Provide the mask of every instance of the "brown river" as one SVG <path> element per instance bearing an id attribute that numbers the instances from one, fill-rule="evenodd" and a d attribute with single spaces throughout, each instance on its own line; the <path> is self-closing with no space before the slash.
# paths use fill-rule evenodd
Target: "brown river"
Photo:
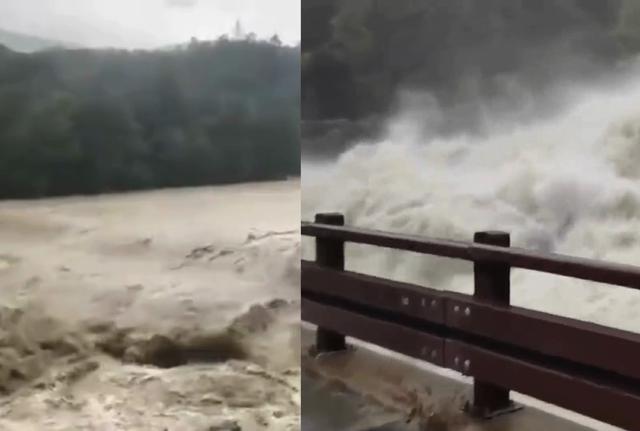
<path id="1" fill-rule="evenodd" d="M 300 192 L 299 181 L 276 182 L 58 199 L 0 202 L 0 425 L 0 430 L 84 430 L 103 431 L 138 430 L 179 431 L 246 430 L 298 430 L 300 426 L 299 289 L 299 248 Z"/>

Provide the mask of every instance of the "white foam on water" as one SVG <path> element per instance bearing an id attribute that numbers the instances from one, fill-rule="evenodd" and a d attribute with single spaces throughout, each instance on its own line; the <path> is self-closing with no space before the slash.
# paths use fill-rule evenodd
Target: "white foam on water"
<path id="1" fill-rule="evenodd" d="M 640 265 L 640 81 L 635 68 L 625 79 L 619 74 L 614 83 L 600 84 L 591 88 L 567 88 L 563 109 L 527 122 L 505 123 L 485 112 L 485 134 L 461 134 L 444 137 L 430 131 L 447 115 L 431 102 L 402 110 L 389 122 L 388 133 L 377 141 L 358 143 L 331 163 L 303 162 L 303 220 L 311 220 L 318 212 L 342 212 L 347 225 L 448 239 L 471 240 L 474 232 L 488 229 L 509 231 L 513 246 L 629 264 Z M 640 333 L 640 291 L 530 271 L 514 270 L 511 278 L 512 304 Z M 351 270 L 442 289 L 470 293 L 474 290 L 471 263 L 367 246 L 347 245 L 346 267 Z M 562 412 L 583 423 L 606 431 L 612 427 L 538 403 L 542 408 Z M 303 239 L 303 257 L 313 258 L 312 239 Z"/>
<path id="2" fill-rule="evenodd" d="M 389 133 L 378 141 L 358 144 L 329 164 L 303 163 L 303 220 L 312 220 L 315 212 L 344 212 L 348 225 L 443 238 L 470 240 L 476 230 L 494 229 L 508 231 L 515 246 L 632 264 L 640 264 L 640 79 L 622 79 L 620 74 L 616 83 L 567 91 L 566 107 L 548 118 L 542 116 L 527 123 L 507 124 L 486 114 L 486 133 L 482 135 L 461 134 L 445 137 L 429 134 L 429 121 L 413 109 L 402 111 L 390 121 Z M 528 271 L 514 270 L 512 277 L 512 300 L 514 304 L 634 331 L 640 331 L 640 293 L 632 290 Z M 471 265 L 463 262 L 361 246 L 347 246 L 347 266 L 355 270 L 444 289 L 472 292 Z M 444 114 L 432 104 L 422 108 L 436 124 Z M 304 254 L 310 253 L 309 241 L 305 241 Z"/>
<path id="3" fill-rule="evenodd" d="M 196 188 L 101 196 L 0 203 L 0 392 L 0 430 L 176 430 L 195 431 L 233 429 L 296 430 L 300 427 L 299 277 L 299 184 L 295 181 Z M 172 364 L 159 362 L 155 359 L 177 357 L 183 357 Z"/>

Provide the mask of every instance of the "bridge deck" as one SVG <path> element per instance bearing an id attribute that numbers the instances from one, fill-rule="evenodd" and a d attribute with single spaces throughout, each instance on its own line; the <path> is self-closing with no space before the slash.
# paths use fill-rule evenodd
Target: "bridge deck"
<path id="1" fill-rule="evenodd" d="M 455 398 L 459 400 L 470 394 L 471 384 L 427 369 L 417 361 L 388 356 L 395 354 L 380 351 L 377 347 L 360 345 L 353 350 L 312 358 L 307 353 L 314 339 L 312 331 L 305 326 L 303 330 L 303 367 L 305 371 L 305 381 L 303 385 L 304 413 L 306 424 L 305 430 L 326 431 L 321 424 L 321 419 L 329 411 L 342 413 L 333 415 L 332 424 L 334 431 L 417 431 L 417 426 L 402 423 L 411 404 L 406 402 L 405 393 L 400 388 L 420 387 L 419 392 L 424 393 L 429 389 L 433 395 L 421 404 L 450 405 L 452 413 L 442 414 L 446 419 L 459 425 L 455 430 L 466 431 L 537 431 L 541 430 L 556 431 L 611 431 L 619 429 L 565 411 L 553 406 L 533 401 L 535 406 L 527 404 L 523 410 L 482 422 L 472 421 L 464 415 L 459 415 Z M 384 407 L 372 407 L 365 413 L 358 412 L 356 406 L 362 405 L 364 399 Z M 343 392 L 346 387 L 348 396 L 332 397 L 328 392 L 332 386 Z M 379 422 L 367 424 L 366 417 L 380 418 Z M 335 382 L 323 388 L 318 382 Z M 385 408 L 396 413 L 384 415 Z M 522 401 L 522 397 L 516 397 L 516 401 Z M 441 429 L 434 425 L 433 430 Z M 434 410 L 442 411 L 442 407 Z"/>

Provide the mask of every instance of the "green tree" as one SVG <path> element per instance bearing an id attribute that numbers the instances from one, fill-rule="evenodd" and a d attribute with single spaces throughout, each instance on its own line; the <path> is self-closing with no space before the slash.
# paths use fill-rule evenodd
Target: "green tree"
<path id="1" fill-rule="evenodd" d="M 88 50 L 59 50 L 30 54 L 19 54 L 0 48 L 0 198 L 93 193 L 155 187 L 182 186 L 276 179 L 299 174 L 299 137 L 297 132 L 300 78 L 300 47 L 285 46 L 276 38 L 266 41 L 243 37 L 239 40 L 222 39 L 212 42 L 193 40 L 183 47 L 161 51 Z"/>

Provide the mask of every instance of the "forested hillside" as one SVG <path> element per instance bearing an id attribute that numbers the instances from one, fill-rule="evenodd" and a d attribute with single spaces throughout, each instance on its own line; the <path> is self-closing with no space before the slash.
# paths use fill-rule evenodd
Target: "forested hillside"
<path id="1" fill-rule="evenodd" d="M 494 94 L 512 77 L 517 76 L 519 83 L 536 92 L 563 74 L 578 78 L 608 67 L 614 62 L 637 52 L 640 47 L 640 3 L 635 0 L 396 0 L 308 0 L 303 3 L 303 118 L 308 119 L 342 118 L 357 119 L 384 112 L 391 106 L 400 88 L 427 89 L 443 104 L 455 104 L 473 97 L 485 98 Z"/>
<path id="2" fill-rule="evenodd" d="M 282 46 L 276 37 L 268 42 L 249 37 L 245 40 L 192 41 L 188 46 L 158 51 L 78 50 L 54 50 L 30 54 L 17 53 L 0 46 L 0 198 L 33 197 L 104 192 L 148 188 L 212 184 L 276 179 L 299 174 L 300 147 L 299 143 L 300 59 L 299 47 Z"/>

